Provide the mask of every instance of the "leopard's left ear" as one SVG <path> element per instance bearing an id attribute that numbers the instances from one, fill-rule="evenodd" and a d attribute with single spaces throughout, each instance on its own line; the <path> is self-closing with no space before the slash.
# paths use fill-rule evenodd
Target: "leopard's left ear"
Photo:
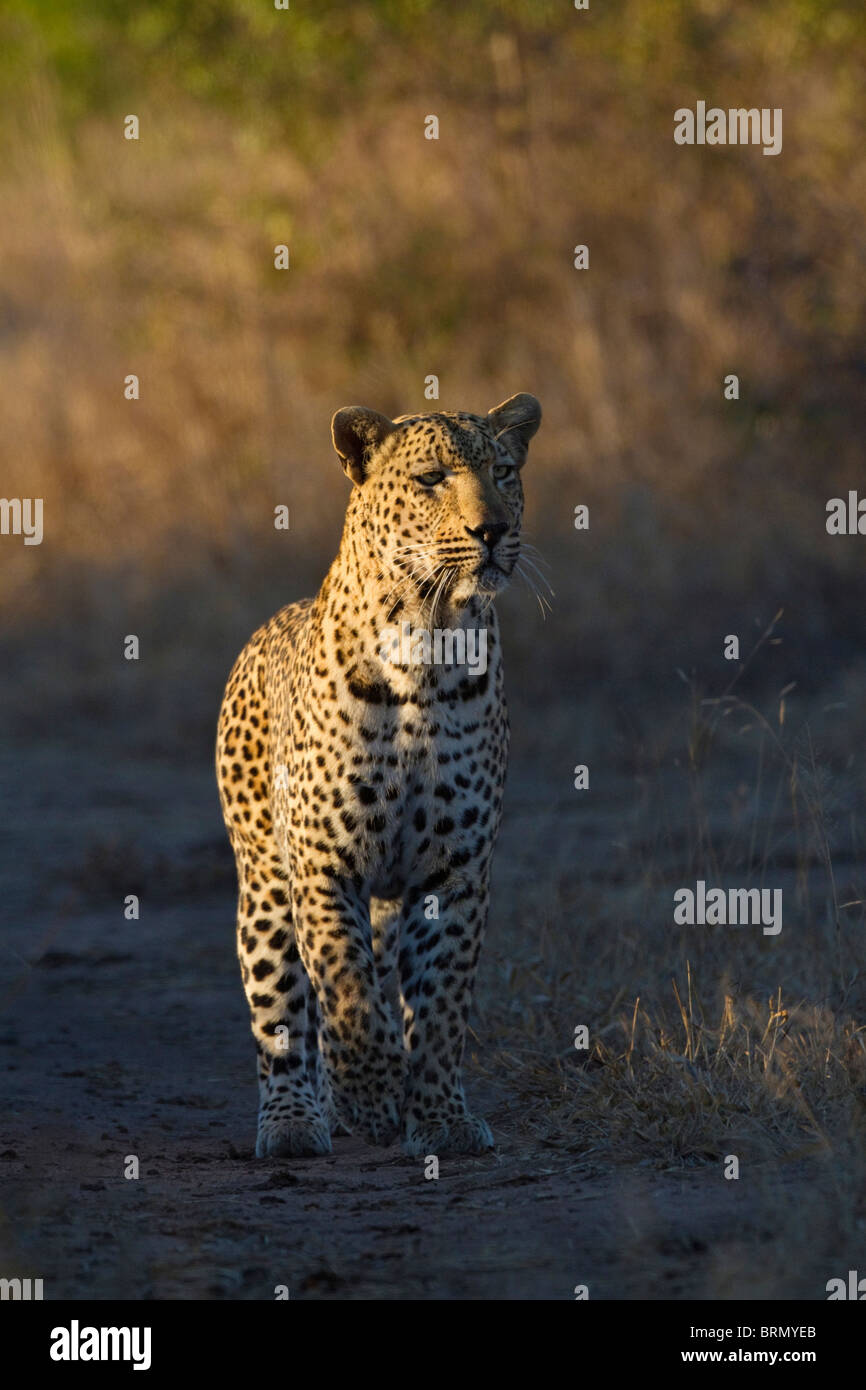
<path id="1" fill-rule="evenodd" d="M 334 414 L 331 424 L 333 444 L 345 471 L 354 483 L 361 485 L 367 477 L 370 461 L 378 448 L 396 427 L 390 419 L 373 410 L 361 407 L 345 407 Z"/>
<path id="2" fill-rule="evenodd" d="M 492 426 L 495 437 L 500 440 L 512 455 L 519 468 L 525 461 L 529 442 L 539 428 L 542 413 L 539 401 L 530 393 L 518 393 L 488 412 L 488 419 Z"/>

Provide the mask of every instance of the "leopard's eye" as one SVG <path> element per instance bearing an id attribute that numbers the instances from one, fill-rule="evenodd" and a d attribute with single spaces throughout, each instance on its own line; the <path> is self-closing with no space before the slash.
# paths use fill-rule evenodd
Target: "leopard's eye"
<path id="1" fill-rule="evenodd" d="M 495 481 L 503 481 L 511 477 L 514 472 L 513 466 L 506 464 L 497 464 L 492 467 L 491 473 Z"/>
<path id="2" fill-rule="evenodd" d="M 433 471 L 414 476 L 415 481 L 428 488 L 435 486 L 444 479 L 444 472 L 440 471 Z"/>

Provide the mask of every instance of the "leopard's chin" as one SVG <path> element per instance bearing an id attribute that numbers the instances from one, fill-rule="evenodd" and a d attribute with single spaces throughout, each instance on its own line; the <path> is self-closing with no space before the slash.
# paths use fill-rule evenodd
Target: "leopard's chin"
<path id="1" fill-rule="evenodd" d="M 495 563 L 487 563 L 459 579 L 453 586 L 449 595 L 449 603 L 458 608 L 465 608 L 474 598 L 488 603 L 499 594 L 510 582 L 510 576 Z"/>

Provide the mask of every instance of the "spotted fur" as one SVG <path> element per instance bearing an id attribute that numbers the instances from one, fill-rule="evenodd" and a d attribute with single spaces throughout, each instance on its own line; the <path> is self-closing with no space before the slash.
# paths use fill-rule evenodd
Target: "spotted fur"
<path id="1" fill-rule="evenodd" d="M 331 422 L 335 447 L 353 484 L 341 545 L 317 596 L 286 606 L 252 636 L 230 674 L 219 719 L 217 765 L 221 802 L 239 873 L 238 953 L 257 1046 L 260 1095 L 257 1155 L 329 1153 L 335 1129 L 357 1129 L 373 1142 L 387 1145 L 399 1134 L 407 1153 L 480 1152 L 494 1143 L 485 1121 L 467 1112 L 461 1076 L 465 1030 L 487 913 L 490 863 L 500 817 L 509 738 L 494 599 L 518 563 L 523 500 L 520 470 L 541 416 L 536 398 L 521 393 L 482 417 L 460 412 L 390 419 L 360 407 L 340 410 Z M 487 629 L 487 670 L 453 664 L 398 664 L 382 650 L 382 629 L 403 622 L 416 629 Z M 389 1001 L 387 981 L 395 966 L 402 1009 L 402 1031 Z"/>

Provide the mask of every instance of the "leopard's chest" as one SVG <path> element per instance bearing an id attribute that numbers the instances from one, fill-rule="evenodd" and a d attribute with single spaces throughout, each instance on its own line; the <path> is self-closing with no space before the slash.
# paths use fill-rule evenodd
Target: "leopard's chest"
<path id="1" fill-rule="evenodd" d="M 385 897 L 420 865 L 481 851 L 485 838 L 496 834 L 507 750 L 507 724 L 495 628 L 486 661 L 450 660 L 470 652 L 397 650 L 394 661 L 382 661 L 343 624 L 305 633 L 277 729 L 276 760 L 284 770 L 284 784 L 273 791 L 274 822 L 279 839 L 287 841 L 291 859 L 318 857 L 366 882 L 372 892 Z"/>
<path id="2" fill-rule="evenodd" d="M 408 694 L 389 685 L 387 690 L 345 688 L 333 723 L 324 718 L 325 732 L 296 745 L 286 793 L 286 820 L 295 855 L 313 852 L 347 866 L 378 896 L 396 896 L 421 866 L 478 853 L 497 828 L 507 748 L 507 718 L 496 680 L 493 691 L 488 680 L 461 679 L 442 690 L 432 685 Z"/>

